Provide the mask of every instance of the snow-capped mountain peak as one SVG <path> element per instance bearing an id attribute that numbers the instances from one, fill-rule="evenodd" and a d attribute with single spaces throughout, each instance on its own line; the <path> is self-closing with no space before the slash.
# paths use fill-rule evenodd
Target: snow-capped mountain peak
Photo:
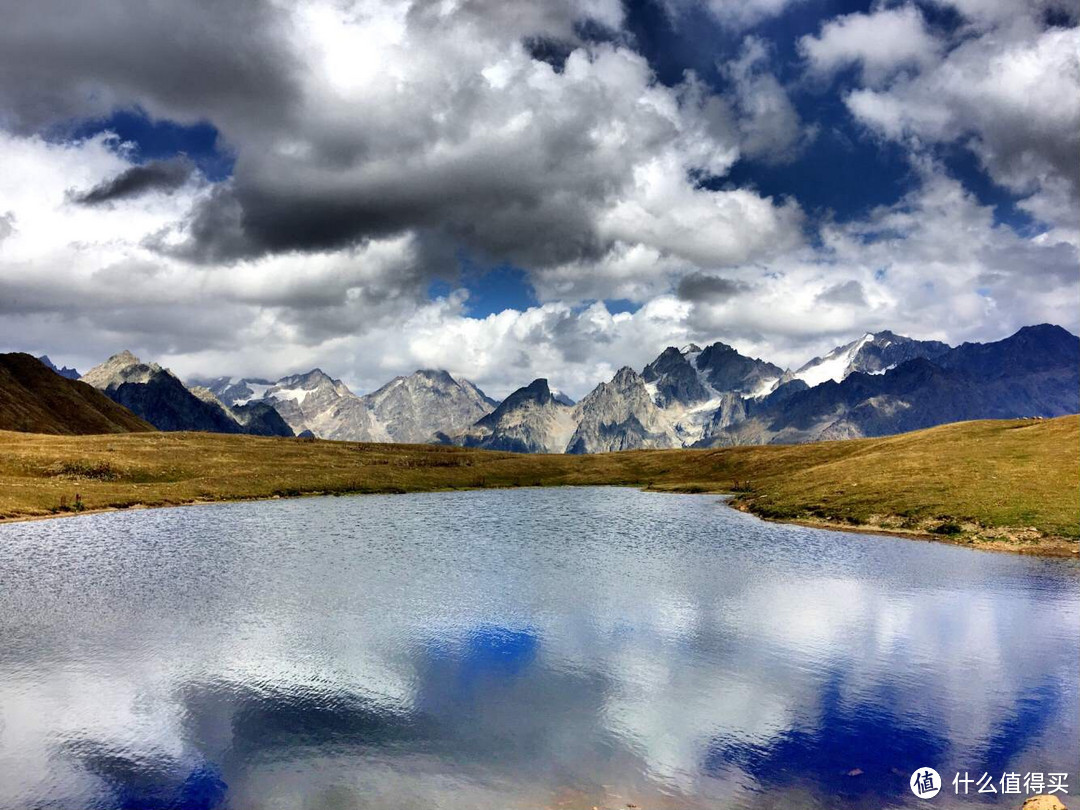
<path id="1" fill-rule="evenodd" d="M 851 343 L 835 348 L 823 357 L 816 357 L 796 371 L 793 376 L 802 380 L 812 387 L 830 381 L 841 382 L 854 372 L 881 374 L 906 361 L 918 358 L 934 358 L 949 350 L 949 345 L 936 341 L 924 341 L 898 335 L 887 330 L 876 333 L 866 333 Z"/>
<path id="2" fill-rule="evenodd" d="M 823 357 L 817 357 L 810 361 L 795 372 L 795 377 L 802 380 L 812 387 L 830 380 L 839 382 L 846 378 L 855 368 L 855 362 L 859 353 L 866 345 L 874 340 L 874 335 L 866 332 L 862 337 L 843 346 L 837 347 Z"/>

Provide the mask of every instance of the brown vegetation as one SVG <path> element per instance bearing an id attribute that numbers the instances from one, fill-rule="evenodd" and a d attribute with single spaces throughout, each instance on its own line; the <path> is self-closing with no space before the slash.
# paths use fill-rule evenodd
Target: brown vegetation
<path id="1" fill-rule="evenodd" d="M 71 435 L 156 430 L 151 425 L 111 400 L 89 384 L 61 377 L 32 356 L 22 353 L 0 354 L 0 430 Z"/>
<path id="2" fill-rule="evenodd" d="M 474 488 L 605 484 L 684 492 L 734 493 L 735 505 L 766 518 L 859 530 L 890 531 L 985 547 L 1042 553 L 1074 554 L 1080 534 L 1080 418 L 1073 416 L 1043 421 L 986 421 L 959 423 L 891 437 L 801 445 L 746 447 L 705 450 L 636 451 L 586 456 L 526 455 L 426 445 L 387 445 L 196 433 L 146 433 L 68 437 L 0 432 L 0 517 L 12 519 L 51 515 L 73 507 L 78 492 L 81 510 L 173 505 L 193 502 L 321 494 L 394 493 Z"/>

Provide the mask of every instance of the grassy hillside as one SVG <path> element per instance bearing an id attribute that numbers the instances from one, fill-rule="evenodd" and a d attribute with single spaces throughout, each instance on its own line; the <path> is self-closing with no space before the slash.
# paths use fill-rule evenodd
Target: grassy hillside
<path id="1" fill-rule="evenodd" d="M 0 432 L 0 517 L 12 518 L 54 514 L 66 511 L 308 494 L 428 491 L 444 489 L 581 484 L 618 484 L 674 491 L 736 493 L 736 505 L 766 517 L 845 527 L 910 532 L 984 546 L 1051 553 L 1072 553 L 1080 536 L 1080 418 L 1074 416 L 1045 421 L 984 421 L 954 424 L 894 437 L 804 445 L 751 447 L 704 450 L 639 451 L 589 456 L 533 456 L 436 446 L 363 444 L 214 434 L 160 433 L 70 437 Z"/>
<path id="2" fill-rule="evenodd" d="M 154 431 L 153 427 L 88 384 L 61 377 L 34 357 L 23 353 L 0 354 L 0 429 L 35 433 L 76 434 L 114 433 L 136 431 Z"/>

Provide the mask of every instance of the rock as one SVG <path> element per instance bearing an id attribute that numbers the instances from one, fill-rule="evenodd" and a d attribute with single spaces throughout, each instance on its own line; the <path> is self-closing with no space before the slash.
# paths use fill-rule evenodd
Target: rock
<path id="1" fill-rule="evenodd" d="M 518 452 L 549 453 L 563 453 L 577 424 L 573 416 L 575 409 L 560 402 L 551 391 L 546 379 L 540 378 L 512 393 L 493 411 L 477 421 L 474 425 L 458 435 L 450 436 L 443 432 L 442 442 L 484 449 Z"/>
<path id="2" fill-rule="evenodd" d="M 1056 795 L 1036 795 L 1025 800 L 1022 806 L 1022 810 L 1066 810 L 1066 806 L 1062 802 Z"/>

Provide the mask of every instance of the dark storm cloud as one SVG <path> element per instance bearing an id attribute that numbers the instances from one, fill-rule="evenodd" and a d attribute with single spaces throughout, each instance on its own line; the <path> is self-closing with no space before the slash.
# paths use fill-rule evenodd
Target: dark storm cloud
<path id="1" fill-rule="evenodd" d="M 540 37 L 576 43 L 581 41 L 580 33 L 583 24 L 616 34 L 612 29 L 621 23 L 622 11 L 617 3 L 594 3 L 591 8 L 574 0 L 546 0 L 542 2 L 514 2 L 510 0 L 460 0 L 454 10 L 454 18 L 470 27 L 475 27 L 491 37 L 514 39 L 523 31 L 526 39 Z M 436 29 L 446 24 L 446 4 L 440 0 L 414 0 L 410 6 L 409 15 L 411 24 Z"/>
<path id="2" fill-rule="evenodd" d="M 241 156 L 233 183 L 222 186 L 191 215 L 190 240 L 181 250 L 195 261 L 218 262 L 278 252 L 332 250 L 410 230 L 436 230 L 458 245 L 465 245 L 478 261 L 504 262 L 533 267 L 602 256 L 608 245 L 596 235 L 595 212 L 628 177 L 636 151 L 614 158 L 598 154 L 590 132 L 602 110 L 585 108 L 560 110 L 560 118 L 538 109 L 534 128 L 514 138 L 496 141 L 446 161 L 438 159 L 441 134 L 434 131 L 410 143 L 407 133 L 391 149 L 411 149 L 399 166 L 387 166 L 382 145 L 372 153 L 338 154 L 327 167 L 322 133 L 312 133 L 311 140 L 320 151 L 309 161 L 273 161 L 259 154 Z M 500 118 L 492 98 L 467 98 L 475 92 L 467 86 L 461 90 L 465 103 L 447 106 L 454 128 L 469 128 L 471 116 Z M 653 145 L 674 134 L 664 121 L 653 135 L 643 126 L 641 139 Z M 355 121 L 357 137 L 369 135 L 374 122 Z"/>
<path id="3" fill-rule="evenodd" d="M 524 266 L 544 265 L 602 254 L 603 248 L 592 230 L 590 213 L 582 200 L 566 200 L 560 205 L 527 188 L 506 188 L 485 172 L 466 177 L 438 176 L 404 178 L 393 184 L 377 184 L 333 192 L 314 184 L 306 189 L 298 184 L 291 189 L 249 186 L 239 176 L 234 183 L 220 186 L 193 211 L 188 225 L 190 238 L 182 247 L 168 251 L 202 263 L 223 263 L 276 252 L 334 250 L 413 229 L 437 231 L 439 243 L 466 244 L 476 259 L 487 264 L 505 261 Z"/>
<path id="4" fill-rule="evenodd" d="M 283 38 L 280 12 L 274 5 L 261 0 L 197 1 L 175 4 L 137 0 L 102 0 L 92 3 L 75 0 L 39 0 L 33 3 L 3 2 L 0 33 L 0 124 L 16 131 L 32 131 L 59 125 L 79 118 L 103 116 L 118 108 L 143 107 L 152 115 L 186 121 L 210 119 L 250 125 L 291 106 L 297 62 Z"/>
<path id="5" fill-rule="evenodd" d="M 618 36 L 623 10 L 616 0 L 529 2 L 521 0 L 462 0 L 454 5 L 424 0 L 390 6 L 296 5 L 257 0 L 148 4 L 139 0 L 45 0 L 32 6 L 12 2 L 0 30 L 0 127 L 26 132 L 75 126 L 81 120 L 137 107 L 154 119 L 211 123 L 236 158 L 231 179 L 199 198 L 186 218 L 142 242 L 163 253 L 208 265 L 279 254 L 336 250 L 399 234 L 435 233 L 481 263 L 508 263 L 538 271 L 578 262 L 585 269 L 609 254 L 629 233 L 666 244 L 676 217 L 667 205 L 656 211 L 629 198 L 650 193 L 639 185 L 641 169 L 658 160 L 672 173 L 723 172 L 737 157 L 739 139 L 724 101 L 702 89 L 658 87 L 647 62 Z M 88 205 L 178 183 L 179 176 L 137 166 L 114 181 L 83 194 Z M 711 242 L 706 258 L 745 256 L 743 230 Z M 618 233 L 604 230 L 605 214 L 618 206 L 638 219 Z M 390 26 L 395 35 L 365 40 L 379 26 Z M 778 215 L 765 229 L 789 229 L 788 218 Z M 697 206 L 688 192 L 680 201 Z M 428 274 L 446 273 L 440 264 Z"/>
<path id="6" fill-rule="evenodd" d="M 749 290 L 751 286 L 742 281 L 696 272 L 685 276 L 679 281 L 676 291 L 679 298 L 686 301 L 697 302 L 714 302 L 726 300 Z"/>
<path id="7" fill-rule="evenodd" d="M 819 303 L 849 305 L 861 307 L 866 307 L 868 304 L 862 284 L 856 280 L 850 280 L 845 282 L 835 284 L 817 295 L 815 301 Z"/>
<path id="8" fill-rule="evenodd" d="M 134 166 L 84 192 L 77 192 L 72 194 L 73 201 L 85 205 L 91 205 L 132 198 L 151 192 L 171 192 L 183 186 L 194 172 L 194 165 L 184 157 L 162 161 L 152 161 L 145 164 Z"/>

